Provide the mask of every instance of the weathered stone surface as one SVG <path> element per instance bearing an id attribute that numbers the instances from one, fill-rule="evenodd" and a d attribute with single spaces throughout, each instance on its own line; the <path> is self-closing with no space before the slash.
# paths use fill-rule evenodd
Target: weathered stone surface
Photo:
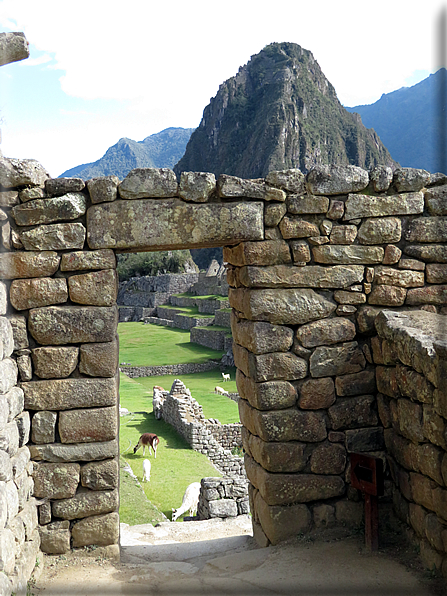
<path id="1" fill-rule="evenodd" d="M 19 447 L 23 447 L 25 445 L 29 442 L 30 428 L 30 417 L 29 412 L 21 412 L 19 416 L 17 417 L 15 421 L 17 425 L 18 432 L 19 438 Z"/>
<path id="2" fill-rule="evenodd" d="M 379 392 L 383 393 L 388 396 L 396 398 L 400 396 L 400 392 L 397 380 L 396 369 L 393 367 L 376 366 L 376 376 L 377 388 Z"/>
<path id="3" fill-rule="evenodd" d="M 79 369 L 81 373 L 94 377 L 114 377 L 117 371 L 119 362 L 119 345 L 117 340 L 112 342 L 102 343 L 95 343 L 85 344 L 80 346 L 80 360 Z"/>
<path id="4" fill-rule="evenodd" d="M 75 271 L 91 269 L 116 269 L 116 258 L 114 252 L 110 249 L 102 249 L 95 251 L 80 251 L 63 254 L 60 267 L 62 271 Z"/>
<path id="5" fill-rule="evenodd" d="M 118 490 L 108 491 L 90 491 L 87 489 L 81 489 L 74 497 L 67 499 L 59 500 L 52 503 L 52 511 L 54 516 L 60 518 L 69 520 L 92 516 L 116 511 L 118 507 Z"/>
<path id="6" fill-rule="evenodd" d="M 305 192 L 305 176 L 299 169 L 294 168 L 280 171 L 273 171 L 269 172 L 266 178 L 266 182 L 268 185 L 283 189 L 291 193 L 295 193 L 299 194 Z"/>
<path id="7" fill-rule="evenodd" d="M 105 490 L 117 488 L 119 483 L 119 474 L 118 463 L 116 459 L 97 462 L 90 462 L 81 467 L 81 485 L 92 490 Z"/>
<path id="8" fill-rule="evenodd" d="M 70 298 L 73 302 L 86 305 L 107 306 L 112 306 L 116 301 L 118 288 L 117 271 L 110 269 L 89 273 L 70 276 L 68 279 Z"/>
<path id="9" fill-rule="evenodd" d="M 264 222 L 266 227 L 270 227 L 277 226 L 286 213 L 288 209 L 284 203 L 270 203 L 265 206 L 264 218 Z"/>
<path id="10" fill-rule="evenodd" d="M 349 194 L 345 204 L 345 209 L 344 220 L 349 220 L 368 217 L 383 217 L 397 215 L 407 215 L 423 213 L 424 207 L 424 196 L 422 192 L 412 192 L 412 193 L 392 195 L 388 196 L 378 197 L 357 194 Z"/>
<path id="11" fill-rule="evenodd" d="M 5 317 L 0 317 L 0 343 L 1 347 L 0 350 L 2 353 L 2 358 L 8 358 L 13 353 L 14 347 L 14 340 L 13 329 L 10 320 Z"/>
<path id="12" fill-rule="evenodd" d="M 5 452 L 7 451 L 0 450 L 0 482 L 7 482 L 13 479 L 13 472 L 11 460 L 10 456 Z M 1 524 L 2 518 L 0 514 L 0 529 L 5 526 Z M 2 505 L 1 496 L 0 497 L 0 505 Z"/>
<path id="13" fill-rule="evenodd" d="M 32 349 L 32 356 L 34 368 L 34 372 L 38 377 L 46 379 L 68 377 L 75 369 L 78 362 L 79 348 L 74 346 L 66 346 L 60 347 L 51 346 Z"/>
<path id="14" fill-rule="evenodd" d="M 10 422 L 22 412 L 24 408 L 24 394 L 22 389 L 18 386 L 14 386 L 5 394 L 5 398 L 8 404 L 7 410 L 8 414 L 7 421 Z"/>
<path id="15" fill-rule="evenodd" d="M 272 352 L 285 352 L 289 350 L 293 342 L 293 330 L 287 326 L 271 325 L 271 323 L 250 321 L 232 316 L 231 321 L 231 325 L 233 340 L 238 344 L 246 348 L 251 352 L 255 354 L 260 354 Z"/>
<path id="16" fill-rule="evenodd" d="M 303 378 L 307 373 L 307 362 L 303 359 L 290 352 L 279 352 L 256 355 L 249 352 L 244 348 L 237 344 L 233 344 L 233 348 L 234 360 L 237 367 L 243 371 L 245 375 L 251 377 L 256 382 L 261 382 L 280 379 L 293 380 Z"/>
<path id="17" fill-rule="evenodd" d="M 433 399 L 434 387 L 423 375 L 418 373 L 410 368 L 398 364 L 396 368 L 396 380 L 401 394 L 414 400 L 430 404 L 433 404 Z"/>
<path id="18" fill-rule="evenodd" d="M 341 290 L 337 290 L 334 294 L 334 298 L 339 304 L 348 305 L 353 305 L 364 304 L 366 301 L 366 294 L 359 292 L 353 292 Z"/>
<path id="19" fill-rule="evenodd" d="M 283 409 L 288 408 L 294 405 L 296 401 L 296 392 L 292 384 L 286 381 L 271 381 L 258 383 L 246 376 L 238 369 L 236 372 L 236 380 L 239 394 L 243 398 L 247 399 L 252 406 L 259 410 L 266 410 Z"/>
<path id="20" fill-rule="evenodd" d="M 39 498 L 60 499 L 68 498 L 75 495 L 79 483 L 80 473 L 80 465 L 75 463 L 50 463 L 36 462 L 34 465 L 33 477 L 34 481 L 34 496 Z"/>
<path id="21" fill-rule="evenodd" d="M 299 384 L 298 385 L 299 398 L 298 403 L 299 407 L 303 409 L 309 409 L 314 410 L 321 409 L 325 409 L 331 406 L 335 401 L 336 397 L 334 387 L 334 381 L 330 376 L 325 378 L 313 379 L 308 379 Z"/>
<path id="22" fill-rule="evenodd" d="M 8 575 L 11 575 L 14 569 L 16 551 L 15 538 L 13 533 L 11 529 L 5 527 L 0 534 L 0 569 Z"/>
<path id="23" fill-rule="evenodd" d="M 385 265 L 389 265 L 396 264 L 400 260 L 402 253 L 401 249 L 396 246 L 392 245 L 387 245 L 385 249 L 385 254 L 382 263 Z"/>
<path id="24" fill-rule="evenodd" d="M 1 281 L 0 282 L 0 315 L 5 315 L 7 310 L 7 289 L 6 284 Z"/>
<path id="25" fill-rule="evenodd" d="M 214 174 L 202 172 L 182 172 L 180 177 L 179 194 L 180 197 L 187 201 L 198 202 L 206 202 L 209 198 L 216 188 L 216 180 Z"/>
<path id="26" fill-rule="evenodd" d="M 91 201 L 94 204 L 113 201 L 117 199 L 118 193 L 119 177 L 112 175 L 88 180 L 86 184 L 90 195 Z"/>
<path id="27" fill-rule="evenodd" d="M 118 444 L 116 439 L 108 442 L 71 445 L 63 445 L 59 443 L 40 445 L 30 445 L 29 447 L 31 456 L 33 460 L 40 460 L 56 462 L 97 461 L 116 457 L 118 453 Z"/>
<path id="28" fill-rule="evenodd" d="M 393 178 L 393 183 L 398 192 L 419 191 L 430 181 L 430 174 L 427 170 L 412 168 L 399 168 L 395 170 Z"/>
<path id="29" fill-rule="evenodd" d="M 373 186 L 374 192 L 382 192 L 387 190 L 390 186 L 393 179 L 393 172 L 391 168 L 387 166 L 379 165 L 374 167 L 370 174 L 370 180 Z"/>
<path id="30" fill-rule="evenodd" d="M 414 259 L 401 258 L 398 263 L 398 268 L 401 269 L 408 269 L 416 271 L 424 271 L 426 268 L 426 264 L 421 261 Z"/>
<path id="31" fill-rule="evenodd" d="M 3 65 L 22 60 L 28 58 L 30 53 L 29 48 L 29 44 L 23 32 L 5 32 L 1 34 L 0 41 L 0 65 Z"/>
<path id="32" fill-rule="evenodd" d="M 383 431 L 383 427 L 378 427 L 374 428 L 369 428 L 350 430 L 345 430 L 346 442 L 346 448 L 348 452 L 368 452 L 381 450 L 384 446 Z"/>
<path id="33" fill-rule="evenodd" d="M 344 203 L 343 201 L 335 200 L 331 200 L 330 203 L 329 209 L 326 215 L 330 220 L 338 220 L 342 218 L 344 214 Z"/>
<path id="34" fill-rule="evenodd" d="M 34 200 L 14 207 L 11 212 L 16 224 L 20 226 L 26 226 L 42 224 L 48 224 L 53 222 L 77 219 L 86 213 L 86 197 L 81 193 L 70 193 L 60 197 Z"/>
<path id="35" fill-rule="evenodd" d="M 94 407 L 111 406 L 116 404 L 117 396 L 117 382 L 116 378 L 107 378 L 103 379 L 62 379 L 34 381 L 22 384 L 25 397 L 25 408 L 33 410 L 63 410 L 83 407 L 87 408 Z"/>
<path id="36" fill-rule="evenodd" d="M 265 240 L 261 242 L 243 242 L 234 247 L 224 247 L 223 252 L 223 257 L 224 261 L 236 266 L 251 265 L 258 265 L 265 266 L 291 262 L 291 256 L 288 244 L 282 240 Z"/>
<path id="37" fill-rule="evenodd" d="M 330 243 L 337 245 L 347 245 L 353 243 L 357 236 L 358 231 L 357 226 L 353 225 L 340 225 L 332 227 L 330 235 Z"/>
<path id="38" fill-rule="evenodd" d="M 446 202 L 447 194 L 447 185 L 442 185 L 433 187 L 426 190 L 424 194 L 425 196 L 425 204 L 428 211 L 431 215 L 447 215 L 447 206 Z"/>
<path id="39" fill-rule="evenodd" d="M 241 421 L 251 433 L 258 436 L 263 440 L 269 442 L 297 441 L 312 442 L 318 442 L 325 439 L 327 435 L 325 422 L 323 413 L 310 411 L 300 411 L 294 408 L 267 412 L 261 412 L 251 407 L 245 399 L 239 400 L 239 409 Z"/>
<path id="40" fill-rule="evenodd" d="M 366 370 L 359 372 L 336 377 L 335 384 L 337 395 L 345 397 L 371 393 L 375 393 L 376 389 L 375 374 L 375 370 Z"/>
<path id="41" fill-rule="evenodd" d="M 401 306 L 404 304 L 407 294 L 407 290 L 404 288 L 391 285 L 375 285 L 368 297 L 368 304 L 388 306 Z"/>
<path id="42" fill-rule="evenodd" d="M 76 410 L 66 410 L 59 413 L 59 419 L 58 428 L 61 442 L 65 444 L 70 443 L 96 442 L 113 440 L 117 436 L 118 430 L 118 417 L 116 405 L 111 407 L 82 409 Z"/>
<path id="43" fill-rule="evenodd" d="M 416 287 L 420 287 L 424 286 L 424 272 L 418 271 L 396 269 L 389 267 L 380 266 L 375 268 L 375 276 L 374 280 L 376 284 L 381 285 L 381 284 L 401 287 L 405 288 Z"/>
<path id="44" fill-rule="evenodd" d="M 362 395 L 364 396 L 337 399 L 336 403 L 328 409 L 331 426 L 334 430 L 360 428 L 378 425 L 378 420 L 377 415 L 373 408 L 375 400 L 374 396 L 370 395 Z"/>
<path id="45" fill-rule="evenodd" d="M 173 171 L 167 168 L 138 168 L 131 171 L 119 185 L 118 190 L 120 196 L 125 199 L 137 199 L 145 197 L 152 197 L 163 198 L 174 197 L 177 195 L 178 187 L 176 177 Z"/>
<path id="46" fill-rule="evenodd" d="M 57 271 L 61 258 L 56 252 L 50 251 L 44 251 L 42 252 L 20 252 L 0 253 L 0 278 L 5 279 L 31 278 L 51 276 Z"/>
<path id="47" fill-rule="evenodd" d="M 398 423 L 400 432 L 403 436 L 415 442 L 424 442 L 424 435 L 422 427 L 422 408 L 420 404 L 414 403 L 407 399 L 398 399 L 397 404 Z"/>
<path id="48" fill-rule="evenodd" d="M 407 293 L 406 304 L 412 305 L 427 304 L 432 304 L 444 306 L 447 304 L 447 285 L 438 285 L 436 286 L 432 286 L 409 290 Z"/>
<path id="49" fill-rule="evenodd" d="M 55 197 L 64 195 L 68 193 L 78 193 L 85 188 L 85 182 L 81 178 L 70 177 L 66 178 L 50 178 L 45 181 L 45 191 L 49 197 Z"/>
<path id="50" fill-rule="evenodd" d="M 20 203 L 19 197 L 19 193 L 15 190 L 10 190 L 6 191 L 0 191 L 0 207 L 12 207 Z"/>
<path id="51" fill-rule="evenodd" d="M 41 186 L 49 176 L 48 172 L 45 170 L 39 162 L 33 159 L 26 159 L 22 160 L 13 158 L 7 158 L 0 156 L 0 185 L 5 188 L 16 188 L 24 186 Z"/>
<path id="52" fill-rule="evenodd" d="M 341 345 L 333 347 L 317 347 L 310 358 L 310 373 L 312 377 L 323 377 L 340 375 L 357 372 L 363 369 L 365 365 L 365 359 L 363 353 L 359 347 L 357 341 L 345 343 Z"/>
<path id="53" fill-rule="evenodd" d="M 286 198 L 286 193 L 282 190 L 266 185 L 264 181 L 254 180 L 247 180 L 232 176 L 221 174 L 217 181 L 217 187 L 219 196 L 227 198 L 233 198 L 242 197 L 252 199 L 261 199 L 267 201 L 273 201 L 284 202 Z"/>
<path id="54" fill-rule="evenodd" d="M 42 527 L 39 527 L 40 540 L 41 544 L 41 550 L 48 554 L 62 554 L 70 551 L 70 538 L 71 536 L 69 528 L 69 522 L 65 521 L 66 522 L 54 522 Z"/>
<path id="55" fill-rule="evenodd" d="M 332 443 L 323 443 L 315 448 L 312 453 L 310 460 L 310 465 L 311 471 L 315 474 L 341 474 L 344 472 L 347 460 L 345 448 L 341 445 Z"/>
<path id="56" fill-rule="evenodd" d="M 65 279 L 61 278 L 55 278 L 42 277 L 38 278 L 15 280 L 11 283 L 10 296 L 11 303 L 16 310 L 22 310 L 62 303 L 66 302 L 68 298 L 67 283 Z"/>
<path id="57" fill-rule="evenodd" d="M 340 318 L 324 319 L 306 324 L 298 328 L 296 335 L 297 340 L 306 348 L 310 348 L 322 345 L 331 345 L 337 343 L 349 341 L 355 338 L 356 332 L 355 325 L 349 319 L 338 317 Z"/>
<path id="58" fill-rule="evenodd" d="M 413 219 L 410 223 L 408 229 L 405 234 L 405 239 L 409 242 L 421 242 L 425 243 L 446 242 L 447 238 L 447 217 L 425 217 Z"/>
<path id="59" fill-rule="evenodd" d="M 280 473 L 290 473 L 302 471 L 307 464 L 308 456 L 306 452 L 306 443 L 290 442 L 284 443 L 278 442 L 274 443 L 266 442 L 256 436 L 249 433 L 244 428 L 246 436 L 243 439 L 246 450 L 256 462 L 260 464 L 265 470 Z"/>
<path id="60" fill-rule="evenodd" d="M 423 431 L 424 437 L 428 439 L 432 443 L 443 448 L 445 451 L 447 446 L 446 433 L 446 426 L 444 418 L 438 415 L 433 407 L 425 405 L 423 409 Z M 444 484 L 447 485 L 447 474 L 446 476 L 447 468 L 443 467 L 443 472 Z"/>
<path id="61" fill-rule="evenodd" d="M 88 241 L 90 248 L 126 248 L 143 250 L 174 249 L 235 244 L 240 241 L 259 240 L 264 239 L 263 218 L 263 203 L 253 202 L 194 204 L 185 203 L 175 199 L 156 200 L 117 201 L 93 206 L 87 211 Z"/>
<path id="62" fill-rule="evenodd" d="M 298 217 L 291 217 L 285 216 L 280 222 L 279 226 L 283 239 L 302 238 L 306 238 L 314 236 L 319 236 L 319 228 L 314 224 Z"/>
<path id="63" fill-rule="evenodd" d="M 343 479 L 338 476 L 309 474 L 273 474 L 264 470 L 251 458 L 245 455 L 245 464 L 248 478 L 259 491 L 266 503 L 270 505 L 282 505 L 296 503 L 302 503 L 341 496 L 345 490 L 345 485 Z"/>
<path id="64" fill-rule="evenodd" d="M 297 504 L 286 507 L 268 505 L 258 491 L 255 498 L 255 503 L 256 509 L 262 528 L 272 545 L 275 545 L 289 538 L 305 533 L 310 529 L 312 516 L 308 507 L 303 504 Z"/>
<path id="65" fill-rule="evenodd" d="M 242 267 L 239 275 L 240 283 L 247 287 L 265 287 L 269 288 L 282 287 L 330 288 L 343 288 L 362 281 L 364 268 L 360 265 L 345 266 L 343 265 L 336 265 L 332 267 L 308 266 L 301 268 L 294 267 L 293 265 L 274 265 L 267 267 L 254 267 L 250 266 Z"/>
<path id="66" fill-rule="evenodd" d="M 301 265 L 310 261 L 311 259 L 310 248 L 306 241 L 302 240 L 292 241 L 290 244 L 290 250 L 291 248 L 294 263 Z"/>
<path id="67" fill-rule="evenodd" d="M 266 320 L 274 324 L 301 324 L 327 317 L 334 312 L 336 305 L 310 289 L 268 289 L 260 290 L 234 289 L 230 288 L 229 293 L 230 305 L 243 314 L 245 318 L 253 320 Z"/>
<path id="68" fill-rule="evenodd" d="M 0 363 L 0 394 L 4 394 L 9 392 L 14 386 L 17 382 L 18 370 L 16 362 L 10 358 L 4 358 Z"/>
<path id="69" fill-rule="evenodd" d="M 20 239 L 25 249 L 32 251 L 46 251 L 70 249 L 83 249 L 86 235 L 86 230 L 82 223 L 76 223 L 62 223 L 42 225 L 30 230 L 21 232 Z"/>
<path id="70" fill-rule="evenodd" d="M 357 166 L 349 165 L 320 165 L 313 168 L 306 176 L 306 185 L 310 193 L 318 195 L 336 195 L 360 191 L 367 187 L 369 180 L 368 172 Z"/>
<path id="71" fill-rule="evenodd" d="M 317 246 L 312 249 L 313 257 L 317 263 L 332 264 L 342 264 L 354 266 L 360 264 L 376 264 L 381 263 L 384 256 L 384 249 L 378 246 L 372 247 L 368 247 L 356 245 L 325 245 L 323 246 Z"/>
<path id="72" fill-rule="evenodd" d="M 392 217 L 385 218 L 376 218 L 366 219 L 359 228 L 358 237 L 360 244 L 370 245 L 387 243 L 392 242 L 399 242 L 401 239 L 402 228 L 400 219 Z"/>
<path id="73" fill-rule="evenodd" d="M 27 353 L 23 355 L 18 356 L 16 360 L 20 376 L 21 381 L 30 381 L 32 378 L 32 371 L 31 358 Z"/>
<path id="74" fill-rule="evenodd" d="M 24 188 L 19 191 L 19 195 L 20 201 L 18 202 L 24 203 L 31 200 L 46 198 L 46 193 L 44 188 L 40 187 L 30 187 L 28 188 Z"/>
<path id="75" fill-rule="evenodd" d="M 33 442 L 37 444 L 53 443 L 55 440 L 57 413 L 50 411 L 41 411 L 35 413 L 32 420 L 32 428 L 31 437 Z"/>
<path id="76" fill-rule="evenodd" d="M 426 265 L 426 279 L 427 283 L 442 284 L 447 283 L 447 264 L 430 263 Z"/>
<path id="77" fill-rule="evenodd" d="M 326 213 L 329 207 L 329 199 L 326 197 L 307 195 L 289 195 L 287 198 L 287 208 L 288 212 L 295 215 L 302 214 L 309 214 Z"/>
<path id="78" fill-rule="evenodd" d="M 112 544 L 117 544 L 119 541 L 119 517 L 118 513 L 114 512 L 108 514 L 89 517 L 73 524 L 72 531 L 73 547 L 78 547 L 91 545 L 104 546 Z"/>
<path id="79" fill-rule="evenodd" d="M 409 245 L 405 247 L 405 254 L 422 260 L 428 262 L 447 263 L 447 245 L 436 245 L 423 246 L 413 245 Z"/>
<path id="80" fill-rule="evenodd" d="M 219 499 L 221 500 L 210 501 L 208 505 L 210 514 L 212 518 L 219 517 L 223 518 L 232 517 L 236 517 L 238 514 L 238 507 L 236 502 L 232 499 Z"/>
<path id="81" fill-rule="evenodd" d="M 30 333 L 39 343 L 44 345 L 74 343 L 89 343 L 113 341 L 115 337 L 118 320 L 118 311 L 116 307 L 98 307 L 94 306 L 84 307 L 63 307 L 52 306 L 30 310 L 28 323 Z"/>

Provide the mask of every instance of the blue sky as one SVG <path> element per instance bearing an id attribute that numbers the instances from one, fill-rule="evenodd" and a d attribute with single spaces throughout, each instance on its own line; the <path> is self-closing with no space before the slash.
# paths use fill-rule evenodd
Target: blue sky
<path id="1" fill-rule="evenodd" d="M 294 42 L 311 51 L 328 79 L 334 86 L 341 102 L 347 106 L 374 103 L 384 93 L 415 84 L 443 65 L 440 58 L 438 31 L 441 11 L 447 9 L 447 2 L 425 0 L 423 4 L 397 0 L 366 2 L 359 0 L 315 0 L 308 2 L 281 0 L 266 4 L 251 0 L 226 0 L 225 4 L 199 0 L 128 0 L 124 3 L 107 0 L 78 0 L 74 4 L 55 0 L 0 0 L 0 31 L 23 31 L 30 43 L 30 59 L 0 67 L 0 112 L 2 136 L 1 150 L 6 157 L 37 158 L 53 177 L 74 166 L 98 160 L 109 147 L 125 136 L 139 141 L 170 126 L 193 127 L 199 125 L 203 110 L 222 82 L 237 73 L 238 68 L 269 43 L 285 41 Z"/>

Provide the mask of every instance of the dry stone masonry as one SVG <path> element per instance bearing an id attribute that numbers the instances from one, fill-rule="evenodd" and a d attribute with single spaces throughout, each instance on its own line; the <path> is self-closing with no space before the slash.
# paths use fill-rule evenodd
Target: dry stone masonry
<path id="1" fill-rule="evenodd" d="M 118 553 L 118 361 L 115 252 L 224 246 L 229 292 L 243 442 L 255 536 L 260 545 L 275 544 L 291 536 L 331 525 L 361 523 L 363 505 L 359 494 L 350 487 L 349 453 L 372 453 L 386 459 L 387 490 L 424 545 L 425 558 L 447 573 L 445 547 L 445 422 L 447 415 L 439 383 L 425 361 L 444 369 L 444 319 L 447 291 L 447 177 L 419 170 L 376 167 L 371 173 L 354 166 L 319 166 L 305 177 L 298 169 L 271 173 L 263 180 L 242 180 L 231 176 L 194 173 L 183 174 L 179 182 L 169 169 L 135 169 L 121 184 L 114 176 L 95 180 L 51 179 L 37 161 L 0 158 L 2 252 L 0 258 L 3 304 L 0 397 L 0 497 L 7 506 L 0 509 L 0 582 L 28 573 L 20 568 L 22 552 L 34 548 L 36 501 L 39 509 L 39 535 L 44 552 L 59 552 L 96 543 L 108 554 Z M 383 310 L 417 315 L 422 321 L 440 321 L 436 357 L 424 340 L 410 340 L 406 349 L 398 329 L 393 338 L 382 318 L 397 316 L 385 313 L 378 320 L 378 338 L 373 321 Z"/>

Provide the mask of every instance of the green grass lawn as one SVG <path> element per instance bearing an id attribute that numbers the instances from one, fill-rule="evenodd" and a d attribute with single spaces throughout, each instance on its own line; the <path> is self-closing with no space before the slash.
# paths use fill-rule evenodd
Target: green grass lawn
<path id="1" fill-rule="evenodd" d="M 126 473 L 121 472 L 121 490 L 120 517 L 122 522 L 131 524 L 150 523 L 158 523 L 162 517 L 160 511 L 171 520 L 171 509 L 180 507 L 185 488 L 191 483 L 199 481 L 204 477 L 217 477 L 221 475 L 208 460 L 206 456 L 194 451 L 172 427 L 161 420 L 156 420 L 152 411 L 152 400 L 144 386 L 134 380 L 121 375 L 120 386 L 120 404 L 132 413 L 120 418 L 120 446 L 121 460 L 128 463 L 140 482 L 144 495 L 134 480 Z M 143 456 L 142 447 L 135 455 L 132 450 L 143 432 L 155 432 L 160 440 L 156 458 L 147 454 Z M 148 458 L 152 465 L 150 483 L 142 483 L 142 463 L 144 458 Z"/>
<path id="2" fill-rule="evenodd" d="M 219 361 L 225 352 L 213 350 L 190 342 L 190 330 L 183 330 L 138 322 L 127 322 L 118 324 L 118 330 L 120 341 L 120 362 L 129 363 L 133 366 L 156 366 L 172 364 L 193 363 L 202 363 L 212 359 Z"/>

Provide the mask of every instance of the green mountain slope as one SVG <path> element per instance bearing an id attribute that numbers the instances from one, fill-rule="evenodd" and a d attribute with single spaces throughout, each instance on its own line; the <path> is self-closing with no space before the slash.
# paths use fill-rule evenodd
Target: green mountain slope
<path id="1" fill-rule="evenodd" d="M 365 126 L 374 128 L 392 155 L 402 166 L 409 167 L 423 168 L 431 172 L 442 172 L 447 173 L 446 145 L 447 123 L 446 116 L 447 76 L 447 69 L 441 69 L 426 79 L 409 88 L 402 88 L 389 94 L 385 94 L 374 104 L 357 106 L 345 109 L 351 112 L 356 112 L 360 115 Z"/>
<path id="2" fill-rule="evenodd" d="M 165 167 L 172 168 L 184 153 L 186 145 L 194 129 L 169 128 L 147 137 L 143 141 L 137 142 L 127 138 L 122 138 L 116 144 L 109 148 L 103 157 L 96 162 L 77 166 L 62 173 L 59 177 L 78 177 L 85 180 L 110 175 L 115 175 L 122 179 L 133 169 L 147 167 Z"/>
<path id="3" fill-rule="evenodd" d="M 247 178 L 264 177 L 269 171 L 298 167 L 305 173 L 316 164 L 327 163 L 353 164 L 368 168 L 378 164 L 396 165 L 375 132 L 365 128 L 359 117 L 346 111 L 340 103 L 332 86 L 322 72 L 312 53 L 293 43 L 273 43 L 256 55 L 233 77 L 225 81 L 204 111 L 201 123 L 191 136 L 184 155 L 173 170 L 178 174 L 182 171 L 210 171 L 217 175 L 224 173 Z"/>

